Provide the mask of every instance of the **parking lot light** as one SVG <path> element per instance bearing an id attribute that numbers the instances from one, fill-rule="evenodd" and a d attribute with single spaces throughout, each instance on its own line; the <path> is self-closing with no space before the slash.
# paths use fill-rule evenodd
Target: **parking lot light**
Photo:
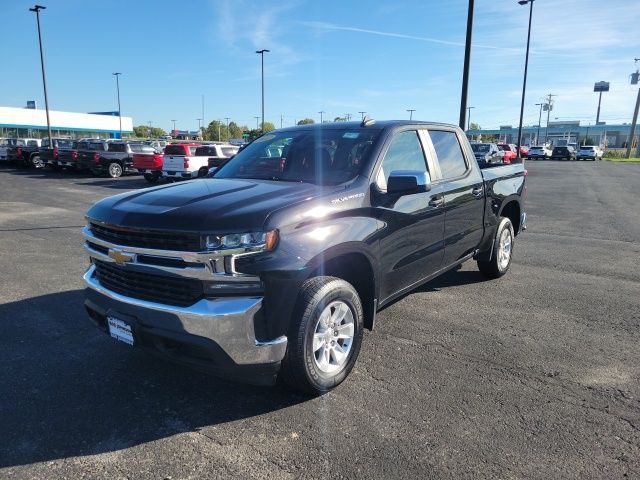
<path id="1" fill-rule="evenodd" d="M 116 72 L 112 74 L 116 77 L 117 93 L 118 106 L 119 126 L 119 138 L 122 139 L 122 135 L 121 106 L 120 102 L 119 85 L 119 76 L 123 74 L 120 72 Z"/>
<path id="2" fill-rule="evenodd" d="M 43 52 L 40 23 L 39 18 L 39 11 L 47 8 L 36 4 L 33 8 L 29 8 L 29 11 L 36 13 L 37 24 L 39 45 L 42 75 L 43 81 L 44 94 L 46 114 L 47 124 L 49 143 L 49 147 L 53 147 L 52 140 L 52 134 L 50 122 L 47 91 L 45 71 Z"/>
<path id="3" fill-rule="evenodd" d="M 270 50 L 266 49 L 261 49 L 263 50 L 256 51 L 256 53 L 261 55 L 261 84 L 262 96 L 261 94 L 262 102 L 262 122 L 260 130 L 261 130 L 261 133 L 264 132 L 264 53 L 270 52 Z"/>
<path id="4" fill-rule="evenodd" d="M 517 158 L 521 160 L 522 131 L 523 118 L 525 98 L 528 63 L 531 31 L 532 13 L 534 0 L 519 0 L 517 4 L 524 5 L 529 4 L 530 8 L 529 15 L 527 42 L 525 58 L 525 65 L 523 81 L 520 116 L 518 132 L 517 153 Z"/>

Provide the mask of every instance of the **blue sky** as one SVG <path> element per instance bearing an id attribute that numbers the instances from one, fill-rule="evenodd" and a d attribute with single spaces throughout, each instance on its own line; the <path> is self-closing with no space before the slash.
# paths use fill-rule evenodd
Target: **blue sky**
<path id="1" fill-rule="evenodd" d="M 414 118 L 458 123 L 467 5 L 467 0 L 366 1 L 300 0 L 264 1 L 186 0 L 181 2 L 158 0 L 41 0 L 48 8 L 41 13 L 50 109 L 82 112 L 117 110 L 114 71 L 121 72 L 122 114 L 132 116 L 136 125 L 150 122 L 168 130 L 176 118 L 178 128 L 196 129 L 204 95 L 206 121 L 228 117 L 237 123 L 255 126 L 255 116 L 260 115 L 260 58 L 255 49 L 271 49 L 265 56 L 266 120 L 285 127 L 306 116 L 319 120 L 318 111 L 325 110 L 324 119 L 365 111 L 379 119 L 409 118 L 406 109 L 415 109 Z M 637 90 L 629 85 L 629 74 L 636 69 L 633 58 L 640 57 L 640 2 L 633 0 L 535 0 L 524 124 L 538 124 L 538 107 L 534 106 L 547 93 L 558 94 L 551 119 L 576 119 L 594 124 L 598 97 L 592 92 L 595 81 L 610 81 L 611 91 L 603 95 L 601 119 L 611 123 L 630 122 Z M 474 106 L 471 119 L 486 128 L 518 123 L 528 11 L 515 0 L 476 0 L 474 33 L 468 106 Z M 34 4 L 21 0 L 0 1 L 2 60 L 0 79 L 0 105 L 20 107 L 33 98 L 44 107 L 34 14 L 27 9 Z"/>

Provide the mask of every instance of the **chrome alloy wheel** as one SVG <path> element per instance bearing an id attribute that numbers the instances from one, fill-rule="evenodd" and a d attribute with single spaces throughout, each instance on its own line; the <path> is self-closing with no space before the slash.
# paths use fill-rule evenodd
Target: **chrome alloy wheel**
<path id="1" fill-rule="evenodd" d="M 509 263 L 511 255 L 512 247 L 512 237 L 510 229 L 506 228 L 502 231 L 499 242 L 498 257 L 498 265 L 501 271 L 502 270 L 506 269 Z"/>
<path id="2" fill-rule="evenodd" d="M 117 163 L 111 163 L 108 168 L 108 172 L 111 178 L 117 178 L 121 176 L 123 172 L 122 167 Z"/>
<path id="3" fill-rule="evenodd" d="M 352 346 L 355 330 L 353 313 L 348 305 L 341 301 L 334 301 L 324 308 L 315 327 L 313 339 L 313 354 L 316 367 L 324 373 L 332 373 L 341 369 L 346 362 Z"/>

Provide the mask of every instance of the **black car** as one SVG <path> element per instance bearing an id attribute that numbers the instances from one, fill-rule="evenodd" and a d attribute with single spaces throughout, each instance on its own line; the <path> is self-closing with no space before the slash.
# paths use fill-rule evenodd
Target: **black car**
<path id="1" fill-rule="evenodd" d="M 571 160 L 576 160 L 576 153 L 575 149 L 571 146 L 559 146 L 553 148 L 551 159 Z"/>
<path id="2" fill-rule="evenodd" d="M 495 143 L 473 143 L 471 146 L 478 164 L 482 168 L 488 166 L 499 164 L 503 164 L 503 158 L 504 154 Z"/>

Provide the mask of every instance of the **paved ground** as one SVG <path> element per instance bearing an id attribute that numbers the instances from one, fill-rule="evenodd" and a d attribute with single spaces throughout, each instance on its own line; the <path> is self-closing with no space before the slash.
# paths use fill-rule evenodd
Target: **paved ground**
<path id="1" fill-rule="evenodd" d="M 469 478 L 615 478 L 640 476 L 640 165 L 579 162 L 529 162 L 528 232 L 517 240 L 511 273 L 499 281 L 482 281 L 473 263 L 434 281 L 381 312 L 374 333 L 367 334 L 356 368 L 347 382 L 329 395 L 311 400 L 284 391 L 230 384 L 168 364 L 109 339 L 92 326 L 83 312 L 81 275 L 88 263 L 80 245 L 84 213 L 92 201 L 145 184 L 139 177 L 114 180 L 0 168 L 0 478 Z"/>

